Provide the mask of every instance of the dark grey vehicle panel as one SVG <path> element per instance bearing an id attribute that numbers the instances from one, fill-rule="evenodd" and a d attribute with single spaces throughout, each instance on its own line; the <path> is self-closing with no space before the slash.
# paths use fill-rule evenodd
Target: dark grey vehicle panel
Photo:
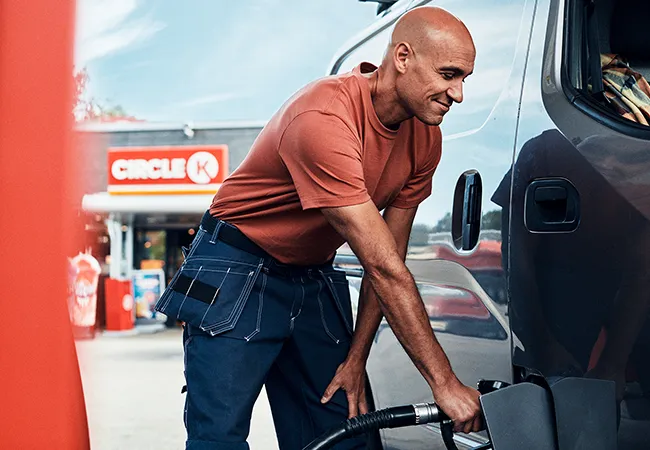
<path id="1" fill-rule="evenodd" d="M 519 125 L 518 146 L 513 171 L 506 173 L 493 198 L 498 204 L 507 205 L 512 182 L 512 211 L 504 209 L 503 224 L 510 227 L 510 243 L 504 242 L 510 286 L 510 317 L 513 334 L 520 344 L 513 347 L 513 364 L 527 374 L 539 373 L 551 380 L 567 376 L 600 378 L 615 381 L 620 415 L 618 447 L 622 449 L 650 449 L 650 227 L 650 142 L 629 136 L 606 125 L 571 105 L 562 86 L 562 50 L 564 1 L 539 0 Z M 575 231 L 534 233 L 525 225 L 525 197 L 530 183 L 540 179 L 566 179 L 575 187 L 579 195 L 580 221 Z"/>
<path id="2" fill-rule="evenodd" d="M 476 73 L 467 80 L 464 104 L 455 106 L 443 122 L 443 157 L 434 179 L 433 195 L 420 206 L 411 238 L 407 263 L 418 284 L 433 328 L 462 382 L 473 384 L 482 377 L 518 382 L 532 376 L 543 376 L 558 399 L 557 407 L 578 417 L 565 418 L 556 410 L 561 444 L 577 448 L 604 448 L 607 438 L 594 447 L 592 436 L 580 437 L 580 420 L 591 421 L 583 429 L 593 432 L 610 411 L 582 411 L 571 399 L 580 397 L 581 376 L 616 381 L 618 449 L 650 449 L 650 130 L 637 129 L 629 134 L 617 117 L 592 117 L 587 100 L 567 91 L 568 74 L 563 72 L 565 1 L 559 0 L 442 0 L 430 3 L 442 6 L 463 19 L 474 36 L 477 49 Z M 377 334 L 367 366 L 377 408 L 432 400 L 430 391 L 384 321 Z M 459 251 L 450 231 L 455 182 L 465 171 L 478 171 L 482 181 L 482 224 L 479 244 L 470 251 Z M 360 36 L 361 44 L 332 66 L 342 71 L 350 69 L 362 59 L 378 63 L 388 40 L 389 24 L 407 9 L 405 0 L 394 5 L 399 14 L 380 18 L 377 37 Z M 435 426 L 382 431 L 385 449 L 443 448 Z M 567 203 L 574 206 L 574 225 L 540 227 L 533 223 L 542 197 L 554 197 L 558 187 L 569 193 Z M 613 12 L 612 1 L 599 0 L 603 13 L 597 18 L 601 29 L 606 31 Z M 461 447 L 484 440 L 482 435 L 461 436 Z M 358 297 L 359 277 L 350 277 L 353 299 Z M 360 267 L 350 260 L 344 265 L 354 275 L 360 275 Z M 536 197 L 535 183 L 551 189 Z M 604 34 L 599 40 L 607 52 L 609 39 Z M 650 60 L 642 71 L 650 75 Z"/>

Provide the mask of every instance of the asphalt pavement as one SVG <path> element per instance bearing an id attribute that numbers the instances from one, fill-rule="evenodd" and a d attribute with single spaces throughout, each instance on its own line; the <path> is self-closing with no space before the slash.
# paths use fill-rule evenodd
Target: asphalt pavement
<path id="1" fill-rule="evenodd" d="M 184 383 L 183 372 L 183 353 L 180 328 L 161 332 L 132 335 L 108 334 L 98 334 L 95 339 L 76 341 L 86 402 L 92 450 L 122 450 L 126 449 L 143 450 L 176 450 L 184 448 L 185 434 L 182 418 L 184 396 L 180 391 Z M 277 444 L 268 402 L 264 390 L 254 408 L 250 434 L 248 442 L 252 450 L 277 450 Z"/>

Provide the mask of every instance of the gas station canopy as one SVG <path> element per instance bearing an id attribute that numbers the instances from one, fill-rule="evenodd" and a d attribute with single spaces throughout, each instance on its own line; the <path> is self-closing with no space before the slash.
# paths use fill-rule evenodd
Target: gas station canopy
<path id="1" fill-rule="evenodd" d="M 149 213 L 158 214 L 201 214 L 209 208 L 215 194 L 175 195 L 171 194 L 167 195 L 112 195 L 106 192 L 101 192 L 83 196 L 82 205 L 83 210 L 96 213 L 134 213 L 145 214 Z"/>

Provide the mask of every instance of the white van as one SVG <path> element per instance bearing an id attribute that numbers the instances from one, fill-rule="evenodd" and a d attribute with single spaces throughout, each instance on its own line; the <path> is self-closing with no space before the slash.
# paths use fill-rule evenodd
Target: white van
<path id="1" fill-rule="evenodd" d="M 364 60 L 379 65 L 395 21 L 409 9 L 427 4 L 444 7 L 462 20 L 473 35 L 477 52 L 474 74 L 466 80 L 464 101 L 446 116 L 441 127 L 444 141 L 442 159 L 434 177 L 433 195 L 419 207 L 407 262 L 418 283 L 433 328 L 461 381 L 473 386 L 482 378 L 535 387 L 494 405 L 482 402 L 494 448 L 518 448 L 516 438 L 537 436 L 531 449 L 650 449 L 650 126 L 650 98 L 645 108 L 616 95 L 616 81 L 643 86 L 641 78 L 650 79 L 650 0 L 404 0 L 380 2 L 377 21 L 348 42 L 334 57 L 328 73 L 347 72 Z M 377 335 L 367 365 L 375 408 L 432 401 L 430 390 L 384 321 Z M 444 448 L 437 425 L 382 430 L 381 443 L 384 449 Z M 361 269 L 353 255 L 339 255 L 337 264 L 348 271 L 353 300 L 358 297 Z M 458 447 L 472 448 L 488 441 L 487 433 L 454 436 Z M 515 440 L 499 447 L 504 432 Z"/>

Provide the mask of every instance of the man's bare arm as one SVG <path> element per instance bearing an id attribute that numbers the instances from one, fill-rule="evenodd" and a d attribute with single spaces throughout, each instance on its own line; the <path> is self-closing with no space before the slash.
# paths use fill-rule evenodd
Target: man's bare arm
<path id="1" fill-rule="evenodd" d="M 359 298 L 359 306 L 355 331 L 348 358 L 354 358 L 365 362 L 368 357 L 374 337 L 381 322 L 383 315 L 377 296 L 367 276 L 363 276 Z M 413 222 L 418 208 L 404 209 L 389 207 L 384 211 L 383 218 L 395 242 L 398 253 L 402 261 L 405 260 L 408 248 L 408 242 Z"/>
<path id="2" fill-rule="evenodd" d="M 449 384 L 457 381 L 446 356 L 434 335 L 425 309 L 413 278 L 401 257 L 394 238 L 372 201 L 359 205 L 336 208 L 327 208 L 322 210 L 328 221 L 346 240 L 361 262 L 367 278 L 378 297 L 381 310 L 399 341 L 434 392 Z"/>
<path id="3" fill-rule="evenodd" d="M 414 280 L 398 250 L 396 241 L 373 203 L 369 201 L 360 205 L 321 209 L 329 222 L 346 240 L 359 259 L 365 270 L 366 276 L 379 301 L 380 308 L 396 336 L 431 388 L 435 399 L 445 413 L 454 420 L 455 430 L 464 432 L 477 431 L 481 429 L 479 394 L 476 390 L 463 385 L 456 377 L 444 352 L 434 335 L 425 309 Z"/>

